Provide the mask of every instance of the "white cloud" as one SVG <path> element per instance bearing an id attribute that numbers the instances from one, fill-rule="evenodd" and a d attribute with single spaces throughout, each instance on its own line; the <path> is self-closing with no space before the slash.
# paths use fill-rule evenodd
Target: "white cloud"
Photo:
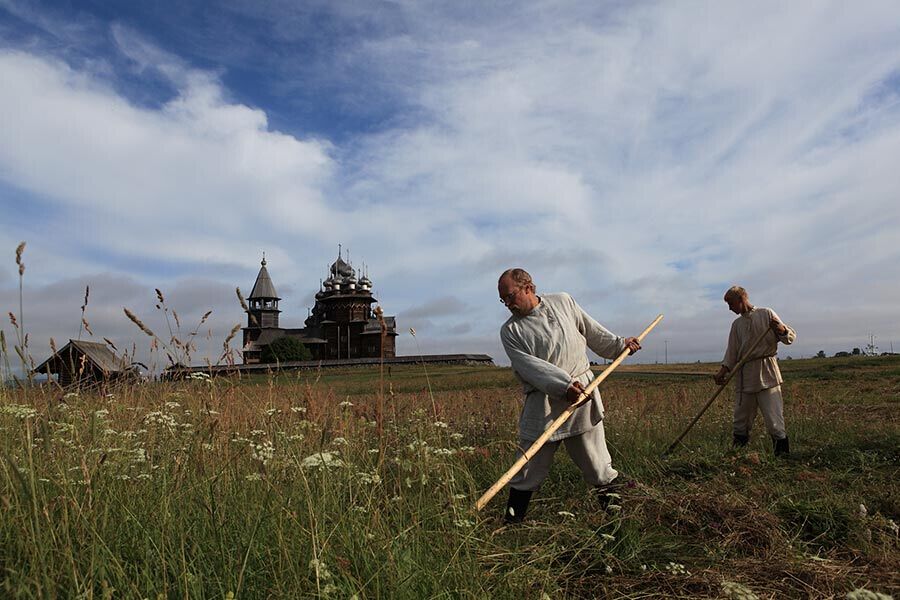
<path id="1" fill-rule="evenodd" d="M 380 35 L 343 41 L 328 64 L 346 66 L 334 79 L 343 84 L 362 64 L 372 83 L 345 90 L 341 106 L 363 106 L 366 92 L 386 92 L 409 108 L 377 130 L 334 142 L 273 131 L 266 107 L 237 102 L 218 72 L 200 71 L 131 27 L 112 25 L 113 40 L 139 73 L 165 78 L 174 94 L 159 107 L 138 106 L 117 92 L 107 73 L 78 68 L 30 51 L 0 50 L 0 78 L 14 83 L 0 92 L 0 179 L 56 209 L 37 216 L 47 237 L 28 247 L 46 280 L 73 272 L 97 272 L 104 253 L 142 262 L 184 263 L 185 271 L 202 274 L 215 264 L 237 279 L 221 286 L 250 288 L 260 250 L 266 250 L 276 286 L 296 289 L 295 305 L 308 295 L 341 241 L 370 266 L 378 296 L 389 314 L 412 315 L 426 326 L 429 351 L 486 351 L 501 358 L 495 332 L 506 315 L 496 300 L 496 276 L 513 264 L 531 269 L 543 290 L 568 290 L 601 321 L 620 333 L 636 333 L 660 311 L 668 317 L 647 348 L 668 336 L 671 357 L 718 358 L 730 318 L 720 294 L 732 282 L 744 283 L 758 302 L 772 306 L 800 332 L 796 355 L 840 348 L 871 331 L 900 338 L 890 299 L 900 297 L 898 184 L 894 156 L 900 155 L 900 14 L 895 3 L 735 4 L 638 4 L 619 7 L 534 2 L 495 15 L 484 5 L 461 11 L 398 4 L 390 24 L 361 7 L 339 9 L 336 16 L 381 25 Z M 280 40 L 302 35 L 308 17 L 289 5 L 266 8 Z M 465 324 L 419 310 L 442 298 L 456 298 L 466 310 Z M 314 86 L 318 81 L 286 80 L 287 87 Z M 400 351 L 411 351 L 412 341 L 400 336 Z M 151 270 L 137 278 L 167 277 Z"/>

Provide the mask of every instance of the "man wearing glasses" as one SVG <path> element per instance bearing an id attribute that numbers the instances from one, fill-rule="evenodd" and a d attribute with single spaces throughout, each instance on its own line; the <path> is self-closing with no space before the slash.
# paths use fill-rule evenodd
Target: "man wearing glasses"
<path id="1" fill-rule="evenodd" d="M 576 401 L 593 377 L 586 351 L 588 347 L 601 357 L 614 359 L 626 348 L 633 353 L 640 349 L 638 338 L 614 335 L 593 319 L 566 293 L 538 295 L 531 277 L 524 269 L 514 268 L 503 272 L 498 281 L 499 300 L 513 313 L 501 328 L 500 337 L 515 374 L 523 385 L 525 400 L 519 423 L 520 454 L 533 443 L 569 404 Z M 531 498 L 548 474 L 554 454 L 561 441 L 581 472 L 586 482 L 596 488 L 602 505 L 609 503 L 610 485 L 619 473 L 612 467 L 602 421 L 604 412 L 599 393 L 594 389 L 591 399 L 580 406 L 539 451 L 510 481 L 510 493 L 504 518 L 508 522 L 520 522 L 524 517 Z"/>

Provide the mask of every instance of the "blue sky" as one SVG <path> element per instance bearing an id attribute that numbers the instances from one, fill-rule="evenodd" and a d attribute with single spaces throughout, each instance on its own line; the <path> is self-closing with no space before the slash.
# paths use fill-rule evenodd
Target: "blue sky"
<path id="1" fill-rule="evenodd" d="M 233 288 L 251 289 L 263 250 L 282 300 L 282 324 L 301 327 L 319 280 L 343 243 L 356 267 L 366 263 L 385 311 L 398 317 L 400 353 L 418 351 L 407 330 L 414 326 L 422 352 L 485 352 L 504 362 L 496 333 L 506 314 L 496 294 L 496 275 L 510 265 L 530 269 L 541 291 L 569 291 L 598 320 L 620 334 L 635 334 L 660 311 L 667 318 L 646 343 L 642 361 L 662 360 L 665 339 L 670 360 L 717 360 L 732 318 L 720 296 L 731 283 L 744 284 L 758 305 L 771 306 L 798 331 L 799 340 L 781 354 L 799 356 L 862 347 L 874 333 L 883 351 L 900 338 L 896 307 L 900 292 L 900 177 L 900 5 L 894 2 L 719 3 L 609 2 L 424 3 L 420 2 L 0 2 L 0 246 L 10 253 L 0 264 L 0 309 L 16 310 L 19 292 L 12 250 L 26 239 L 25 322 L 37 358 L 48 341 L 77 336 L 85 285 L 92 286 L 86 315 L 95 333 L 125 345 L 146 342 L 121 313 L 126 305 L 154 328 L 166 328 L 153 303 L 158 287 L 187 323 L 214 309 L 199 352 L 213 354 L 241 315 Z"/>

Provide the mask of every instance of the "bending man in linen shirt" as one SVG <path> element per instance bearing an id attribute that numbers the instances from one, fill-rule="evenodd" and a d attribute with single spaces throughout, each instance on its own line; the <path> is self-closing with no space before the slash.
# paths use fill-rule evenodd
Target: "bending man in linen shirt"
<path id="1" fill-rule="evenodd" d="M 501 328 L 500 337 L 515 374 L 523 385 L 525 400 L 519 423 L 520 456 L 566 408 L 579 397 L 593 377 L 586 351 L 588 347 L 603 358 L 616 358 L 626 347 L 633 353 L 640 349 L 638 338 L 614 335 L 594 320 L 566 293 L 538 295 L 531 276 L 521 268 L 506 270 L 498 279 L 499 300 L 513 313 Z M 540 450 L 510 481 L 510 494 L 504 519 L 509 523 L 523 520 L 532 495 L 548 475 L 554 454 L 561 441 L 589 485 L 597 487 L 603 506 L 609 501 L 604 488 L 619 475 L 612 466 L 602 421 L 604 412 L 599 393 L 594 389 L 591 399 L 580 406 Z"/>
<path id="2" fill-rule="evenodd" d="M 794 330 L 783 323 L 773 310 L 765 307 L 754 307 L 749 301 L 747 291 L 741 286 L 733 286 L 725 292 L 724 299 L 731 311 L 739 315 L 732 323 L 725 355 L 720 368 L 714 379 L 721 386 L 728 374 L 750 349 L 749 347 L 767 327 L 775 333 L 765 337 L 753 352 L 754 359 L 745 363 L 735 379 L 735 400 L 733 422 L 733 446 L 740 447 L 747 445 L 751 429 L 758 409 L 762 414 L 766 429 L 773 440 L 775 456 L 789 454 L 789 443 L 785 428 L 781 387 L 783 381 L 776 357 L 778 343 L 791 344 L 797 338 Z"/>

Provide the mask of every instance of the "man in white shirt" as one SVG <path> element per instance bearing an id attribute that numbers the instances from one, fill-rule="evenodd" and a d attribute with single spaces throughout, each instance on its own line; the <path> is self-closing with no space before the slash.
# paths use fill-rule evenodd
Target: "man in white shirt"
<path id="1" fill-rule="evenodd" d="M 725 292 L 724 299 L 731 311 L 739 315 L 732 324 L 725 355 L 720 368 L 714 378 L 719 385 L 723 384 L 729 373 L 750 349 L 749 347 L 768 327 L 774 334 L 765 337 L 753 351 L 753 359 L 745 363 L 735 378 L 735 399 L 733 425 L 733 446 L 744 447 L 749 441 L 749 435 L 758 408 L 762 415 L 767 431 L 772 438 L 776 455 L 788 455 L 789 445 L 784 423 L 781 385 L 783 381 L 776 357 L 778 343 L 791 344 L 797 338 L 794 330 L 783 323 L 775 312 L 769 308 L 755 307 L 750 303 L 745 288 L 738 286 L 733 286 Z"/>
<path id="2" fill-rule="evenodd" d="M 626 348 L 633 353 L 640 349 L 638 338 L 614 335 L 594 320 L 566 293 L 537 295 L 531 275 L 519 268 L 506 270 L 498 279 L 499 300 L 513 313 L 501 328 L 500 337 L 516 376 L 522 382 L 525 399 L 519 422 L 520 454 L 531 445 L 564 410 L 579 397 L 593 377 L 586 351 L 588 347 L 603 358 L 615 358 Z M 604 413 L 599 393 L 594 389 L 591 399 L 577 408 L 572 415 L 551 437 L 541 449 L 510 481 L 510 494 L 505 515 L 506 522 L 517 522 L 523 519 L 532 495 L 548 474 L 554 453 L 561 442 L 581 471 L 586 482 L 598 489 L 601 503 L 609 502 L 605 489 L 618 475 L 611 462 L 602 421 Z"/>

